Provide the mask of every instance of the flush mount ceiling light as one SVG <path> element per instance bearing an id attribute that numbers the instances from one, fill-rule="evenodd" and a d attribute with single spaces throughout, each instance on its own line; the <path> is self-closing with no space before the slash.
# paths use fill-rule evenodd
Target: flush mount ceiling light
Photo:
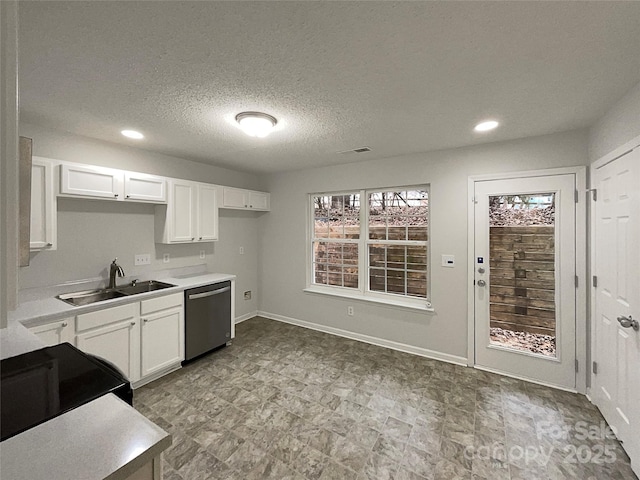
<path id="1" fill-rule="evenodd" d="M 500 123 L 494 120 L 488 120 L 490 121 L 485 121 L 478 124 L 473 128 L 477 132 L 484 132 L 492 130 L 496 128 L 499 124 Z"/>
<path id="2" fill-rule="evenodd" d="M 238 114 L 235 118 L 240 127 L 247 135 L 262 138 L 267 136 L 274 128 L 277 123 L 276 117 L 260 112 L 243 112 Z"/>
<path id="3" fill-rule="evenodd" d="M 134 139 L 143 139 L 144 135 L 141 133 L 137 131 L 133 130 L 122 130 L 121 133 L 124 136 Z"/>

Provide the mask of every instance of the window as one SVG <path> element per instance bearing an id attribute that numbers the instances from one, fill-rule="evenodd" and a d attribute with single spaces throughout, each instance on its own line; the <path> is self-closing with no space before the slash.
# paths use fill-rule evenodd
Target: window
<path id="1" fill-rule="evenodd" d="M 312 216 L 311 235 L 310 276 L 309 283 L 312 290 L 349 296 L 361 296 L 369 299 L 428 306 L 429 291 L 428 232 L 429 217 L 428 188 L 423 186 L 310 195 Z"/>

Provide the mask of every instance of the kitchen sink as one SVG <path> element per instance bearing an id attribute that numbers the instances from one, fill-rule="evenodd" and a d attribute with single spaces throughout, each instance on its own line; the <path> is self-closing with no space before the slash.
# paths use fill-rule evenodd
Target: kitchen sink
<path id="1" fill-rule="evenodd" d="M 154 291 L 172 287 L 176 286 L 175 285 L 152 280 L 148 281 L 138 282 L 134 285 L 133 284 L 128 286 L 122 287 L 117 288 L 116 291 L 122 293 L 126 295 L 132 295 Z"/>
<path id="2" fill-rule="evenodd" d="M 127 296 L 127 294 L 112 290 L 94 290 L 90 291 L 76 292 L 72 293 L 59 295 L 56 297 L 74 306 L 81 306 L 94 303 L 121 297 Z"/>
<path id="3" fill-rule="evenodd" d="M 75 306 L 81 306 L 118 298 L 174 287 L 175 285 L 157 281 L 150 280 L 116 288 L 117 289 L 105 289 L 77 292 L 59 295 L 56 297 L 65 302 Z"/>

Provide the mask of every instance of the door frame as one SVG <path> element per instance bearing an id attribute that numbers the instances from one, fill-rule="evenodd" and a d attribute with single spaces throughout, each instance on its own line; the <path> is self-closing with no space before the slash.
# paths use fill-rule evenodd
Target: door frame
<path id="1" fill-rule="evenodd" d="M 595 245 L 595 226 L 591 220 L 591 212 L 595 212 L 595 203 L 590 193 L 592 189 L 596 188 L 593 182 L 595 171 L 599 168 L 607 164 L 616 160 L 636 148 L 640 146 L 640 135 L 639 135 L 591 163 L 589 167 L 589 189 L 588 194 L 589 210 L 590 214 L 589 219 L 589 239 L 590 243 L 589 260 L 589 279 L 593 273 L 592 266 L 595 265 L 595 249 L 591 246 Z M 586 393 L 590 401 L 592 401 L 591 394 L 591 366 L 593 361 L 598 361 L 593 356 L 595 342 L 593 325 L 595 321 L 595 307 L 596 297 L 594 293 L 592 284 L 590 283 L 589 293 L 588 330 L 589 345 L 587 362 L 588 361 Z"/>
<path id="2" fill-rule="evenodd" d="M 467 236 L 468 240 L 467 257 L 467 304 L 468 308 L 467 321 L 468 325 L 467 352 L 467 366 L 475 368 L 481 368 L 475 364 L 475 286 L 473 280 L 475 276 L 475 207 L 475 183 L 480 181 L 501 180 L 545 176 L 572 174 L 575 175 L 577 197 L 575 225 L 576 233 L 575 258 L 576 275 L 578 279 L 575 302 L 576 322 L 575 328 L 576 336 L 576 354 L 577 366 L 575 391 L 579 393 L 586 393 L 588 371 L 587 364 L 587 348 L 589 341 L 587 326 L 587 198 L 586 180 L 587 166 L 566 167 L 492 174 L 474 175 L 468 177 L 468 215 Z M 547 384 L 531 379 L 512 375 L 502 372 L 493 372 L 531 382 L 557 388 L 557 385 Z"/>

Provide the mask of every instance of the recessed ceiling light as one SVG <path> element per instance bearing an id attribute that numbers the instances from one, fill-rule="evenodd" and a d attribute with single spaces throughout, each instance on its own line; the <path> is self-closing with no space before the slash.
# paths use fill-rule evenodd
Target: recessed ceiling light
<path id="1" fill-rule="evenodd" d="M 235 118 L 242 129 L 247 135 L 262 138 L 267 136 L 274 128 L 277 123 L 276 117 L 260 112 L 241 112 Z"/>
<path id="2" fill-rule="evenodd" d="M 499 124 L 499 122 L 492 120 L 488 120 L 490 121 L 485 121 L 478 124 L 474 127 L 474 130 L 478 132 L 484 132 L 492 130 L 496 128 Z"/>
<path id="3" fill-rule="evenodd" d="M 141 133 L 137 131 L 131 130 L 123 130 L 122 129 L 121 134 L 129 138 L 136 139 L 143 139 L 144 135 Z"/>

